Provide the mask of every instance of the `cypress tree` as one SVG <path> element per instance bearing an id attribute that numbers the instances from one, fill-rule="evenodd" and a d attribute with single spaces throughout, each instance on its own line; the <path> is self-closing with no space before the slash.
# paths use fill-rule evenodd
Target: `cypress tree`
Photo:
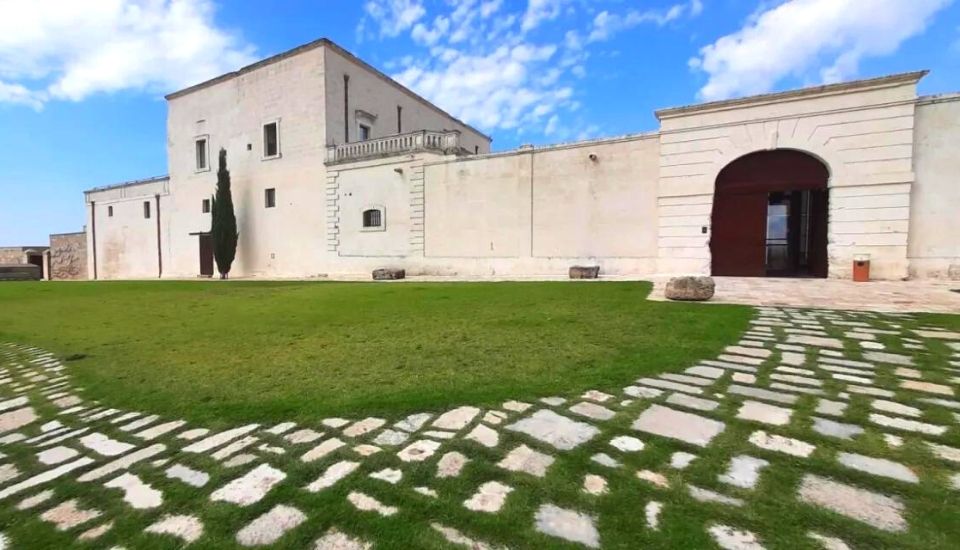
<path id="1" fill-rule="evenodd" d="M 218 270 L 222 279 L 226 279 L 235 258 L 238 239 L 237 227 L 231 192 L 230 176 L 227 166 L 227 154 L 225 149 L 221 148 L 219 154 L 219 167 L 217 175 L 217 182 L 216 193 L 211 205 L 212 219 L 211 233 L 213 242 L 214 254 Z"/>

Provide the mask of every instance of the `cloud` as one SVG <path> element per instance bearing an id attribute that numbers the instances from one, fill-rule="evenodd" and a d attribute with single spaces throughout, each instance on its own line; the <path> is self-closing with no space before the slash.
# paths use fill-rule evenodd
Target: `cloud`
<path id="1" fill-rule="evenodd" d="M 426 11 L 421 0 L 369 0 L 364 5 L 364 11 L 379 27 L 379 33 L 381 37 L 395 37 L 414 26 L 422 17 L 426 15 Z"/>
<path id="2" fill-rule="evenodd" d="M 533 30 L 543 22 L 555 19 L 561 14 L 563 6 L 568 3 L 568 0 L 528 0 L 527 8 L 522 18 L 521 29 L 525 32 Z"/>
<path id="3" fill-rule="evenodd" d="M 621 15 L 604 10 L 595 16 L 589 33 L 587 37 L 587 42 L 597 42 L 607 40 L 617 33 L 624 31 L 645 23 L 652 23 L 659 26 L 663 26 L 684 16 L 695 17 L 701 14 L 704 6 L 700 0 L 691 0 L 691 1 L 672 5 L 668 8 L 659 10 L 653 9 L 644 11 L 630 10 Z"/>
<path id="4" fill-rule="evenodd" d="M 690 66 L 707 74 L 708 80 L 698 93 L 703 100 L 716 100 L 771 91 L 780 80 L 789 77 L 809 78 L 814 73 L 821 82 L 831 83 L 857 75 L 859 64 L 864 58 L 888 55 L 896 51 L 904 41 L 922 32 L 937 12 L 953 0 L 789 0 L 752 15 L 739 31 L 722 37 L 701 49 L 698 56 L 690 59 Z"/>
<path id="5" fill-rule="evenodd" d="M 214 9 L 211 0 L 55 0 L 27 2 L 16 0 L 0 0 L 0 70 L 0 102 L 17 103 L 39 108 L 47 101 L 58 99 L 78 101 L 96 93 L 133 89 L 169 91 L 199 82 L 249 63 L 255 59 L 253 48 L 234 35 L 217 27 L 213 20 Z"/>

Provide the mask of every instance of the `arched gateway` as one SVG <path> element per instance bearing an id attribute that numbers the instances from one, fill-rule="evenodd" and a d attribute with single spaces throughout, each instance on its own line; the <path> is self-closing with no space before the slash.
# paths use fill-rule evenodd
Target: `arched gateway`
<path id="1" fill-rule="evenodd" d="M 727 165 L 719 174 L 716 181 L 712 215 L 712 234 L 710 242 L 713 276 L 827 277 L 827 253 L 828 169 L 819 159 L 799 151 L 780 149 L 748 154 Z"/>

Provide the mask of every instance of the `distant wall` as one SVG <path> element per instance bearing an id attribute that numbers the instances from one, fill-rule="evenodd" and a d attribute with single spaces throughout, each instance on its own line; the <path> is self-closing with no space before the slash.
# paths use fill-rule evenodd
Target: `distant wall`
<path id="1" fill-rule="evenodd" d="M 25 258 L 24 249 L 21 247 L 0 247 L 0 264 L 21 264 L 26 263 Z"/>
<path id="2" fill-rule="evenodd" d="M 78 233 L 54 234 L 50 235 L 49 264 L 49 278 L 53 280 L 83 280 L 88 278 L 87 267 L 87 241 L 86 232 L 76 232 Z"/>

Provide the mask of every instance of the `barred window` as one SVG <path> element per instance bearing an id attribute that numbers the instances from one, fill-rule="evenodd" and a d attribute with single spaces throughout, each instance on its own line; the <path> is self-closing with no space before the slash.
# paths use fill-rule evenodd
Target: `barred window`
<path id="1" fill-rule="evenodd" d="M 368 209 L 363 212 L 363 227 L 366 228 L 381 227 L 382 223 L 382 214 L 380 210 L 376 209 Z"/>

